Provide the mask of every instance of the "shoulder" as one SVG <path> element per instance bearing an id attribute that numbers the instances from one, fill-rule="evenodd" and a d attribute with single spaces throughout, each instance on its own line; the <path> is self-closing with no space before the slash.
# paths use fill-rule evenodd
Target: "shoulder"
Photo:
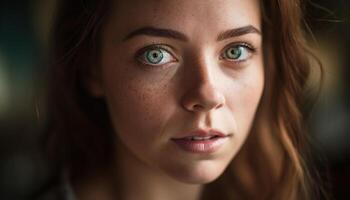
<path id="1" fill-rule="evenodd" d="M 70 185 L 68 181 L 64 180 L 62 180 L 52 184 L 49 184 L 40 191 L 33 199 L 34 200 L 76 200 L 74 197 L 74 195 Z"/>

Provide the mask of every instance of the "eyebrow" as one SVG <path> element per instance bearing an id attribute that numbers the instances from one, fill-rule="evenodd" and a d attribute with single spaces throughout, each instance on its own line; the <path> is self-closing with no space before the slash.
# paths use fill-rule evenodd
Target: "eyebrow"
<path id="1" fill-rule="evenodd" d="M 247 34 L 254 33 L 260 35 L 261 35 L 261 31 L 254 27 L 255 26 L 249 25 L 247 26 L 241 27 L 233 29 L 228 30 L 221 33 L 219 35 L 217 39 L 217 41 L 221 41 L 229 38 L 236 37 Z"/>
<path id="2" fill-rule="evenodd" d="M 173 30 L 169 29 L 165 29 L 152 27 L 144 27 L 133 31 L 127 35 L 123 41 L 130 39 L 136 36 L 141 35 L 155 36 L 162 37 L 171 38 L 183 41 L 187 41 L 189 40 L 187 36 L 180 32 Z"/>
<path id="3" fill-rule="evenodd" d="M 124 41 L 128 40 L 134 37 L 142 35 L 161 37 L 170 38 L 186 42 L 190 39 L 184 34 L 178 31 L 169 29 L 158 28 L 150 26 L 146 26 L 148 27 L 143 27 L 135 30 L 128 34 L 123 40 Z M 247 34 L 251 33 L 255 33 L 261 35 L 261 31 L 251 25 L 241 27 L 228 30 L 227 30 L 219 34 L 217 38 L 217 41 L 221 41 L 229 38 L 236 37 Z"/>

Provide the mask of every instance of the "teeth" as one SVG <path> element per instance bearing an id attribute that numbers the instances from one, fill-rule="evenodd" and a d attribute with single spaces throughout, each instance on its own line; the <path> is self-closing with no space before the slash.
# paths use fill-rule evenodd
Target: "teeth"
<path id="1" fill-rule="evenodd" d="M 207 140 L 212 138 L 214 136 L 199 137 L 201 136 L 190 136 L 192 137 L 188 137 L 188 139 L 193 140 Z"/>

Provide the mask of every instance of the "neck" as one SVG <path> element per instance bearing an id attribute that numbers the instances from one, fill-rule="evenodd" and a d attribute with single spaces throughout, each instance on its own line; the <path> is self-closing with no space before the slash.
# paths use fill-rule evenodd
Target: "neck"
<path id="1" fill-rule="evenodd" d="M 123 200 L 135 200 L 139 199 L 148 200 L 163 200 L 165 199 L 170 200 L 174 199 L 191 200 L 199 200 L 202 189 L 202 185 L 189 184 L 180 182 L 170 177 L 157 168 L 153 168 L 141 161 L 137 158 L 128 150 L 124 147 L 121 147 L 118 151 L 118 167 L 119 165 L 118 173 L 121 180 L 122 189 L 121 194 Z"/>
<path id="2" fill-rule="evenodd" d="M 76 193 L 77 200 L 94 200 L 92 199 L 109 200 L 121 199 L 124 200 L 136 200 L 140 199 L 147 200 L 176 200 L 180 199 L 185 200 L 199 200 L 202 192 L 203 186 L 201 185 L 188 184 L 180 182 L 166 175 L 158 169 L 152 168 L 138 159 L 128 150 L 124 147 L 118 148 L 117 162 L 111 169 L 103 170 L 92 177 L 87 178 L 87 180 L 82 180 L 77 184 L 73 186 Z"/>

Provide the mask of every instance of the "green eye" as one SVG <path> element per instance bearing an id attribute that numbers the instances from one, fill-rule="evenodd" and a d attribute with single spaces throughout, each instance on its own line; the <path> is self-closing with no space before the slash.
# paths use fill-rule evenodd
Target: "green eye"
<path id="1" fill-rule="evenodd" d="M 243 61 L 249 58 L 252 50 L 250 48 L 243 45 L 235 45 L 225 50 L 223 57 L 224 58 L 231 60 L 238 61 Z"/>
<path id="2" fill-rule="evenodd" d="M 167 47 L 152 46 L 151 47 L 147 47 L 141 50 L 140 49 L 140 54 L 137 56 L 138 60 L 144 64 L 148 65 L 152 65 L 157 66 L 166 64 L 171 62 L 176 61 L 176 60 L 172 54 L 167 50 L 165 48 Z"/>
<path id="3" fill-rule="evenodd" d="M 230 59 L 238 59 L 242 54 L 242 47 L 233 47 L 229 48 L 226 52 L 226 57 Z"/>
<path id="4" fill-rule="evenodd" d="M 164 56 L 162 51 L 160 49 L 157 49 L 148 51 L 144 52 L 147 54 L 145 56 L 147 61 L 148 62 L 152 64 L 159 64 L 162 60 Z"/>

